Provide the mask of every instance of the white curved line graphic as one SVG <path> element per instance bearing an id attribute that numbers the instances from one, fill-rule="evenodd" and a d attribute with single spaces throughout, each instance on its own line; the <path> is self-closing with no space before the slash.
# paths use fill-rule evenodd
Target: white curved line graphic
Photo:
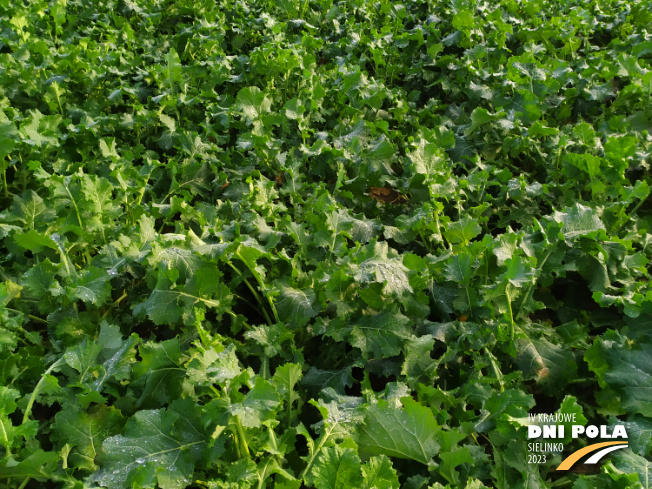
<path id="1" fill-rule="evenodd" d="M 597 452 L 584 462 L 586 464 L 594 464 L 598 462 L 602 457 L 613 451 L 624 448 L 628 447 L 627 443 L 622 445 L 618 445 L 607 447 Z"/>

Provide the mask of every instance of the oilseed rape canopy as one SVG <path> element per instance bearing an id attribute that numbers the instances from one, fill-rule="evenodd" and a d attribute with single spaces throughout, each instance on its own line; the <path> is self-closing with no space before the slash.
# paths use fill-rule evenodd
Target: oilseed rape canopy
<path id="1" fill-rule="evenodd" d="M 323 0 L 185 1 L 159 0 L 0 0 L 0 487 L 9 489 L 190 488 L 243 489 L 652 488 L 652 331 L 650 161 L 652 118 L 652 7 L 647 0 L 455 0 L 451 1 Z M 598 433 L 627 433 L 626 448 L 567 470 L 555 470 L 572 453 L 603 440 L 583 435 Z M 555 418 L 565 430 L 530 429 L 534 422 Z M 528 433 L 560 433 L 559 439 L 528 439 Z M 586 428 L 571 438 L 571 424 Z"/>

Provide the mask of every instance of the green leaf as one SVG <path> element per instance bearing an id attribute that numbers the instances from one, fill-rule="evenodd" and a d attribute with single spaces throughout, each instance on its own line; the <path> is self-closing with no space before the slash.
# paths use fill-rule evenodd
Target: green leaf
<path id="1" fill-rule="evenodd" d="M 446 162 L 443 153 L 438 145 L 427 141 L 421 137 L 417 149 L 408 155 L 408 157 L 412 165 L 412 172 L 415 174 L 421 174 L 425 176 L 427 181 L 431 181 L 437 175 L 446 171 Z"/>
<path id="2" fill-rule="evenodd" d="M 467 29 L 473 27 L 474 23 L 474 18 L 472 12 L 468 10 L 461 10 L 454 15 L 452 22 L 453 26 L 457 29 Z"/>
<path id="3" fill-rule="evenodd" d="M 490 122 L 500 119 L 505 116 L 505 111 L 500 111 L 494 114 L 489 113 L 485 108 L 476 107 L 471 114 L 471 124 L 464 132 L 465 135 L 468 136 L 472 134 L 480 127 Z"/>
<path id="4" fill-rule="evenodd" d="M 219 281 L 221 274 L 216 270 L 209 267 L 201 269 L 187 279 L 186 284 L 181 286 L 175 283 L 178 277 L 178 271 L 174 269 L 168 269 L 168 265 L 161 264 L 158 269 L 158 277 L 155 289 L 151 293 L 147 300 L 134 307 L 134 315 L 139 315 L 146 313 L 155 324 L 173 324 L 180 320 L 186 311 L 192 310 L 193 306 L 197 305 L 216 309 L 219 314 L 228 310 L 231 300 L 228 287 Z"/>
<path id="5" fill-rule="evenodd" d="M 380 401 L 378 405 L 372 405 L 367 410 L 364 423 L 359 430 L 359 443 L 361 456 L 379 455 L 383 454 L 392 457 L 411 459 L 426 465 L 439 452 L 439 445 L 436 439 L 438 433 L 441 429 L 430 410 L 417 402 L 406 398 L 403 409 L 389 406 L 386 402 Z"/>
<path id="6" fill-rule="evenodd" d="M 610 330 L 603 335 L 595 339 L 594 343 L 586 352 L 584 358 L 590 368 L 596 375 L 601 387 L 611 393 L 611 397 L 618 396 L 620 408 L 632 414 L 638 413 L 648 417 L 652 416 L 652 345 L 645 342 L 634 343 L 627 339 L 617 332 Z"/>
<path id="7" fill-rule="evenodd" d="M 14 465 L 8 466 L 0 466 L 0 477 L 5 478 L 14 478 L 23 479 L 32 478 L 41 481 L 50 480 L 57 463 L 61 457 L 56 453 L 43 451 L 42 449 L 39 449 L 23 460 Z"/>
<path id="8" fill-rule="evenodd" d="M 310 476 L 306 479 L 318 489 L 345 489 L 362 486 L 363 479 L 362 477 L 360 460 L 354 450 L 349 448 L 343 449 L 336 447 L 328 447 L 322 451 L 313 467 Z"/>
<path id="9" fill-rule="evenodd" d="M 20 294 L 23 287 L 15 283 L 10 280 L 8 280 L 3 283 L 0 283 L 0 305 L 6 305 L 14 299 L 20 297 Z"/>
<path id="10" fill-rule="evenodd" d="M 59 146 L 58 139 L 54 134 L 54 130 L 61 119 L 56 116 L 44 116 L 38 109 L 29 111 L 31 119 L 30 123 L 23 123 L 20 128 L 20 132 L 24 140 L 28 145 L 42 147 L 46 145 Z"/>
<path id="11" fill-rule="evenodd" d="M 35 191 L 31 190 L 24 193 L 20 196 L 16 195 L 13 200 L 11 208 L 11 215 L 12 221 L 15 220 L 24 224 L 24 228 L 34 230 L 50 226 L 56 215 L 56 211 L 47 205 L 43 199 Z"/>
<path id="12" fill-rule="evenodd" d="M 242 111 L 248 120 L 251 121 L 261 118 L 265 114 L 270 112 L 272 101 L 257 87 L 254 86 L 241 89 L 237 95 L 238 106 Z"/>
<path id="13" fill-rule="evenodd" d="M 286 363 L 276 369 L 273 377 L 273 381 L 277 388 L 279 395 L 284 398 L 285 406 L 285 410 L 287 413 L 288 424 L 291 425 L 293 408 L 293 404 L 297 401 L 301 399 L 299 395 L 295 390 L 295 386 L 298 384 L 302 377 L 302 370 L 299 364 Z"/>
<path id="14" fill-rule="evenodd" d="M 0 160 L 4 159 L 8 155 L 13 151 L 18 133 L 14 124 L 7 119 L 4 113 L 0 108 Z"/>
<path id="15" fill-rule="evenodd" d="M 518 353 L 517 362 L 524 375 L 524 379 L 534 379 L 546 392 L 553 393 L 564 387 L 569 380 L 575 377 L 577 370 L 574 356 L 570 348 L 553 344 L 544 338 L 534 338 L 529 336 L 525 338 L 517 338 L 516 345 Z"/>
<path id="16" fill-rule="evenodd" d="M 280 404 L 280 398 L 278 393 L 274 386 L 269 382 L 261 377 L 256 377 L 254 388 L 248 392 L 243 401 L 239 403 L 231 405 L 230 409 L 231 415 L 238 416 L 242 425 L 248 428 L 256 428 L 261 426 L 263 422 L 274 418 L 276 409 Z"/>
<path id="17" fill-rule="evenodd" d="M 167 78 L 170 88 L 173 88 L 174 82 L 183 83 L 182 68 L 179 56 L 174 48 L 170 48 L 168 52 L 165 57 L 167 74 Z"/>
<path id="18" fill-rule="evenodd" d="M 52 427 L 53 439 L 58 442 L 60 446 L 68 445 L 70 449 L 67 458 L 67 466 L 84 470 L 93 471 L 98 469 L 95 460 L 99 453 L 102 443 L 108 435 L 116 433 L 125 422 L 119 410 L 105 405 L 99 405 L 87 412 L 83 411 L 76 407 L 69 408 L 57 413 Z"/>
<path id="19" fill-rule="evenodd" d="M 106 271 L 93 267 L 89 267 L 74 284 L 68 288 L 68 296 L 73 299 L 79 299 L 86 303 L 92 303 L 93 305 L 100 306 L 110 299 L 111 293 L 110 277 Z"/>
<path id="20" fill-rule="evenodd" d="M 63 289 L 55 278 L 58 268 L 47 259 L 34 266 L 24 274 L 22 283 L 28 293 L 36 298 L 39 302 L 38 306 L 41 313 L 50 312 L 53 302 L 52 296 L 58 296 L 62 294 Z"/>
<path id="21" fill-rule="evenodd" d="M 35 253 L 41 252 L 44 248 L 48 248 L 58 250 L 57 244 L 49 237 L 43 235 L 32 229 L 25 233 L 16 233 L 13 237 L 14 241 L 21 247 Z"/>
<path id="22" fill-rule="evenodd" d="M 444 233 L 445 237 L 453 244 L 467 243 L 480 234 L 482 229 L 476 220 L 467 216 L 455 222 L 449 223 Z"/>
<path id="23" fill-rule="evenodd" d="M 188 363 L 187 368 L 187 377 L 196 385 L 204 386 L 217 385 L 223 385 L 226 381 L 236 378 L 242 371 L 236 354 L 234 345 L 230 345 L 222 351 L 218 352 L 215 348 L 211 348 L 205 351 Z"/>
<path id="24" fill-rule="evenodd" d="M 5 449 L 7 454 L 11 453 L 14 444 L 20 440 L 32 438 L 36 436 L 38 427 L 36 421 L 30 420 L 17 426 L 14 426 L 9 416 L 15 412 L 17 405 L 15 401 L 19 396 L 18 390 L 0 386 L 0 443 Z M 0 468 L 0 475 L 2 472 L 2 468 Z"/>
<path id="25" fill-rule="evenodd" d="M 390 175 L 394 173 L 391 167 L 391 161 L 396 153 L 396 149 L 387 139 L 385 135 L 381 135 L 378 141 L 377 141 L 371 145 L 368 152 L 364 155 L 364 159 L 367 163 L 367 173 L 372 174 L 378 172 L 382 172 Z"/>
<path id="26" fill-rule="evenodd" d="M 409 319 L 400 313 L 387 310 L 380 313 L 372 315 L 366 315 L 353 323 L 350 341 L 351 345 L 362 350 L 364 358 L 387 358 L 393 356 L 398 355 L 404 342 L 410 335 L 409 327 L 410 323 Z"/>
<path id="27" fill-rule="evenodd" d="M 397 474 L 390 460 L 384 455 L 371 457 L 362 467 L 364 482 L 362 486 L 365 489 L 398 489 L 400 486 Z"/>
<path id="28" fill-rule="evenodd" d="M 539 465 L 528 463 L 527 459 L 528 452 L 525 440 L 511 440 L 503 453 L 503 464 L 508 467 L 517 471 L 520 477 L 507 479 L 505 488 L 521 486 L 536 489 L 543 489 L 548 486 L 541 476 L 539 469 Z"/>
<path id="29" fill-rule="evenodd" d="M 445 278 L 458 284 L 465 287 L 470 285 L 473 275 L 473 259 L 467 252 L 452 256 L 449 260 L 448 259 L 445 268 Z"/>
<path id="30" fill-rule="evenodd" d="M 615 469 L 616 473 L 632 474 L 636 474 L 640 483 L 640 487 L 644 489 L 648 489 L 652 488 L 652 462 L 641 456 L 634 453 L 626 449 L 616 451 L 610 458 L 611 463 Z M 608 472 L 612 472 L 613 469 L 606 468 Z"/>
<path id="31" fill-rule="evenodd" d="M 302 290 L 287 286 L 281 285 L 278 291 L 278 296 L 275 301 L 275 305 L 279 315 L 279 319 L 287 323 L 288 327 L 292 329 L 300 328 L 306 325 L 317 313 L 313 306 L 315 299 L 315 294 L 311 289 L 307 288 Z"/>
<path id="32" fill-rule="evenodd" d="M 451 431 L 440 431 L 438 439 L 441 444 L 439 458 L 441 459 L 440 470 L 440 474 L 448 481 L 452 484 L 458 485 L 460 482 L 459 471 L 455 468 L 464 463 L 474 464 L 474 461 L 468 448 L 456 446 L 459 442 L 466 438 L 466 435 L 456 430 Z"/>
<path id="33" fill-rule="evenodd" d="M 417 378 L 423 375 L 432 375 L 437 362 L 431 358 L 431 352 L 433 351 L 435 340 L 431 335 L 425 335 L 420 337 L 408 340 L 405 346 L 405 360 L 401 369 L 401 373 L 411 378 Z"/>
<path id="34" fill-rule="evenodd" d="M 652 455 L 652 420 L 639 415 L 628 416 L 625 422 L 613 417 L 610 421 L 610 425 L 613 426 L 620 424 L 624 425 L 628 436 L 629 449 L 641 456 Z"/>
<path id="35" fill-rule="evenodd" d="M 113 219 L 119 216 L 122 210 L 120 206 L 116 204 L 113 195 L 114 187 L 106 178 L 84 175 L 82 182 L 82 187 L 86 204 L 84 208 L 85 225 L 94 230 L 97 229 L 101 231 L 103 237 L 105 237 L 105 221 Z"/>
<path id="36" fill-rule="evenodd" d="M 128 421 L 122 435 L 109 437 L 103 443 L 99 462 L 101 469 L 92 476 L 91 480 L 102 486 L 110 488 L 129 488 L 136 479 L 143 486 L 158 484 L 162 489 L 183 489 L 191 482 L 195 464 L 199 459 L 206 442 L 197 418 L 196 409 L 192 403 L 179 402 L 166 409 L 137 411 Z"/>
<path id="37" fill-rule="evenodd" d="M 597 230 L 604 230 L 605 228 L 600 218 L 595 210 L 581 204 L 575 204 L 563 212 L 555 211 L 553 216 L 555 221 L 563 224 L 562 232 L 566 239 L 573 239 Z"/>
<path id="38" fill-rule="evenodd" d="M 356 280 L 364 284 L 373 282 L 382 283 L 384 292 L 398 296 L 413 292 L 407 274 L 408 270 L 400 258 L 388 256 L 388 245 L 385 243 L 376 243 L 374 246 L 374 252 L 372 256 L 364 260 L 358 265 L 351 265 Z"/>
<path id="39" fill-rule="evenodd" d="M 139 353 L 142 360 L 133 367 L 134 380 L 130 383 L 130 389 L 138 398 L 136 405 L 140 407 L 148 407 L 161 406 L 179 397 L 182 388 L 181 384 L 186 372 L 181 363 L 181 352 L 178 338 L 160 342 L 161 343 L 149 342 L 139 346 Z"/>

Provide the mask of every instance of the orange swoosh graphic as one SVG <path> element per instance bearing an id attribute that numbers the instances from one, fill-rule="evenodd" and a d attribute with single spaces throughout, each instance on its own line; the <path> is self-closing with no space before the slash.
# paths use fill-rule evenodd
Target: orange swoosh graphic
<path id="1" fill-rule="evenodd" d="M 578 450 L 570 455 L 558 466 L 556 470 L 567 470 L 571 468 L 576 462 L 584 456 L 592 452 L 604 447 L 621 444 L 626 445 L 628 442 L 618 441 L 614 441 L 612 442 L 604 442 L 590 445 Z"/>

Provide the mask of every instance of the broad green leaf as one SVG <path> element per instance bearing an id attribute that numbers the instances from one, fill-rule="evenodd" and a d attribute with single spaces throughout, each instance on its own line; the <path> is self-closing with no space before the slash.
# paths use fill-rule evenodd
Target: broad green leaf
<path id="1" fill-rule="evenodd" d="M 472 12 L 468 10 L 461 10 L 455 14 L 452 21 L 453 26 L 457 29 L 467 29 L 473 27 L 474 23 L 474 18 Z"/>
<path id="2" fill-rule="evenodd" d="M 0 108 L 0 160 L 4 159 L 8 155 L 13 151 L 18 133 L 13 123 L 10 123 Z"/>
<path id="3" fill-rule="evenodd" d="M 633 343 L 617 332 L 609 330 L 606 334 L 596 338 L 593 344 L 586 352 L 584 358 L 591 370 L 595 373 L 602 388 L 607 389 L 611 397 L 618 396 L 618 403 L 621 409 L 633 414 L 637 413 L 647 417 L 652 416 L 652 354 L 649 343 L 643 342 Z"/>
<path id="4" fill-rule="evenodd" d="M 99 229 L 104 237 L 105 233 L 104 227 L 106 222 L 119 216 L 122 210 L 120 206 L 116 205 L 113 195 L 114 187 L 106 178 L 99 178 L 92 176 L 84 175 L 82 182 L 82 190 L 83 188 L 86 203 L 84 215 L 85 219 L 84 224 L 94 229 Z"/>
<path id="5" fill-rule="evenodd" d="M 25 229 L 31 230 L 42 229 L 50 225 L 56 216 L 56 211 L 47 205 L 41 196 L 32 190 L 23 193 L 21 196 L 15 195 L 11 208 L 11 216 L 13 220 L 23 223 Z"/>
<path id="6" fill-rule="evenodd" d="M 360 262 L 359 265 L 351 265 L 352 270 L 357 281 L 366 284 L 372 282 L 382 283 L 384 292 L 398 296 L 413 292 L 407 274 L 408 270 L 403 263 L 401 259 L 397 257 L 389 256 L 389 250 L 386 243 L 376 243 L 373 248 L 374 252 L 373 255 Z"/>
<path id="7" fill-rule="evenodd" d="M 46 452 L 41 449 L 39 449 L 14 465 L 8 466 L 0 466 L 0 477 L 5 478 L 15 478 L 23 480 L 31 478 L 41 481 L 52 479 L 52 474 L 60 458 L 58 454 L 53 452 Z"/>
<path id="8" fill-rule="evenodd" d="M 430 410 L 415 401 L 409 399 L 404 401 L 404 409 L 389 406 L 384 402 L 370 406 L 367 410 L 364 423 L 359 429 L 360 436 L 359 441 L 360 452 L 362 456 L 379 455 L 386 455 L 392 457 L 411 459 L 426 465 L 439 452 L 439 445 L 436 439 L 438 433 L 441 429 Z"/>
<path id="9" fill-rule="evenodd" d="M 419 145 L 416 150 L 409 154 L 408 157 L 412 165 L 412 172 L 415 174 L 421 174 L 425 176 L 427 181 L 431 181 L 436 175 L 445 171 L 445 160 L 440 148 L 436 144 L 428 142 L 423 138 L 419 140 Z"/>
<path id="10" fill-rule="evenodd" d="M 494 114 L 489 113 L 487 110 L 479 107 L 476 107 L 471 114 L 471 125 L 464 132 L 465 135 L 468 136 L 472 134 L 480 127 L 488 123 L 499 119 L 505 116 L 505 111 L 500 111 Z"/>
<path id="11" fill-rule="evenodd" d="M 104 304 L 111 297 L 111 292 L 110 277 L 106 271 L 90 266 L 68 290 L 69 297 L 81 300 L 86 303 L 91 303 L 97 306 Z"/>
<path id="12" fill-rule="evenodd" d="M 536 489 L 543 489 L 547 487 L 546 483 L 540 474 L 539 465 L 528 463 L 528 454 L 526 440 L 511 440 L 504 452 L 503 464 L 508 467 L 517 471 L 521 478 L 514 479 L 507 476 L 505 481 L 508 484 L 505 489 L 521 484 L 525 487 Z"/>
<path id="13" fill-rule="evenodd" d="M 636 474 L 641 488 L 648 489 L 652 488 L 652 464 L 649 460 L 626 449 L 616 451 L 610 457 L 610 461 L 614 468 L 607 468 L 607 472 L 611 472 L 615 469 L 616 473 L 632 474 Z"/>
<path id="14" fill-rule="evenodd" d="M 58 268 L 47 259 L 34 266 L 24 274 L 22 283 L 25 288 L 27 293 L 35 297 L 39 302 L 38 306 L 40 312 L 49 313 L 54 302 L 51 296 L 58 296 L 62 294 L 63 290 L 56 278 L 55 279 Z"/>
<path id="15" fill-rule="evenodd" d="M 473 274 L 473 259 L 470 255 L 463 253 L 451 257 L 447 262 L 445 268 L 445 278 L 462 286 L 469 286 L 471 282 Z"/>
<path id="16" fill-rule="evenodd" d="M 15 426 L 9 416 L 15 412 L 17 405 L 15 401 L 19 396 L 18 390 L 0 386 L 0 445 L 4 447 L 7 453 L 13 452 L 13 445 L 36 436 L 38 427 L 37 421 L 32 420 L 28 421 Z M 0 475 L 3 469 L 0 466 Z"/>
<path id="17" fill-rule="evenodd" d="M 30 251 L 37 253 L 47 248 L 58 250 L 57 244 L 49 237 L 43 235 L 32 229 L 25 233 L 17 233 L 13 235 L 14 241 L 21 247 Z"/>
<path id="18" fill-rule="evenodd" d="M 6 305 L 14 299 L 20 297 L 20 294 L 23 287 L 15 283 L 10 280 L 8 280 L 3 283 L 0 283 L 0 305 Z"/>
<path id="19" fill-rule="evenodd" d="M 20 132 L 24 140 L 28 145 L 33 146 L 42 147 L 48 145 L 57 146 L 59 145 L 57 137 L 54 134 L 54 130 L 61 120 L 56 116 L 44 116 L 39 110 L 35 109 L 30 111 L 31 120 L 30 123 L 23 123 L 20 128 Z"/>
<path id="20" fill-rule="evenodd" d="M 401 369 L 401 373 L 412 378 L 417 378 L 422 375 L 432 375 L 437 362 L 431 358 L 431 352 L 433 351 L 435 339 L 430 335 L 425 335 L 420 337 L 408 340 L 405 346 L 405 360 Z"/>
<path id="21" fill-rule="evenodd" d="M 99 463 L 101 469 L 92 476 L 92 480 L 102 486 L 114 489 L 132 487 L 132 482 L 138 480 L 141 484 L 151 486 L 157 484 L 163 489 L 181 489 L 190 484 L 195 464 L 198 460 L 206 441 L 196 418 L 196 408 L 190 403 L 185 402 L 174 405 L 167 409 L 137 411 L 127 422 L 123 434 L 107 438 L 103 443 Z"/>
<path id="22" fill-rule="evenodd" d="M 613 426 L 621 424 L 624 425 L 628 436 L 629 449 L 641 456 L 649 455 L 652 451 L 652 421 L 640 415 L 633 415 L 622 421 L 616 418 L 611 418 L 610 425 Z"/>
<path id="23" fill-rule="evenodd" d="M 342 449 L 338 447 L 328 447 L 321 452 L 314 465 L 310 475 L 306 478 L 318 489 L 345 489 L 355 487 L 361 487 L 363 481 L 362 477 L 360 460 L 354 450 L 350 448 Z"/>
<path id="24" fill-rule="evenodd" d="M 554 216 L 554 220 L 563 224 L 562 232 L 567 239 L 571 239 L 605 228 L 600 218 L 595 210 L 581 204 L 575 204 L 564 212 L 555 211 Z"/>
<path id="25" fill-rule="evenodd" d="M 393 312 L 387 309 L 381 313 L 370 315 L 366 315 L 354 322 L 351 332 L 350 344 L 362 350 L 364 358 L 385 358 L 398 355 L 405 340 L 409 338 L 410 334 L 409 328 L 410 320 L 399 312 Z"/>
<path id="26" fill-rule="evenodd" d="M 220 273 L 210 268 L 202 269 L 189 278 L 184 286 L 179 286 L 175 283 L 178 277 L 178 270 L 168 268 L 162 264 L 158 267 L 158 277 L 156 287 L 151 293 L 147 300 L 137 305 L 134 309 L 134 314 L 139 315 L 146 313 L 155 324 L 175 324 L 189 310 L 196 305 L 213 308 L 222 313 L 228 309 L 231 301 L 231 297 L 225 284 L 219 281 Z"/>
<path id="27" fill-rule="evenodd" d="M 87 412 L 81 410 L 77 408 L 69 408 L 58 413 L 55 418 L 52 430 L 54 440 L 58 441 L 60 446 L 68 445 L 70 449 L 67 456 L 66 462 L 68 466 L 84 470 L 95 471 L 98 467 L 95 462 L 101 448 L 101 444 L 108 435 L 116 433 L 123 425 L 124 419 L 119 410 L 105 405 L 99 405 Z"/>
<path id="28" fill-rule="evenodd" d="M 441 445 L 440 449 L 439 458 L 441 459 L 440 472 L 443 477 L 452 484 L 456 485 L 460 483 L 459 471 L 457 467 L 464 463 L 473 464 L 474 461 L 468 448 L 463 446 L 457 446 L 458 443 L 466 438 L 467 436 L 455 430 L 451 431 L 442 431 L 439 432 L 438 439 Z"/>
<path id="29" fill-rule="evenodd" d="M 371 457 L 362 467 L 364 482 L 362 486 L 365 489 L 397 489 L 400 487 L 397 474 L 390 460 L 384 455 Z"/>
<path id="30" fill-rule="evenodd" d="M 234 345 L 229 345 L 227 348 L 219 352 L 212 348 L 205 351 L 200 355 L 192 360 L 187 366 L 187 374 L 190 380 L 196 385 L 210 386 L 211 385 L 222 385 L 227 381 L 236 377 L 240 374 L 242 370 L 239 365 L 239 361 L 236 354 Z"/>
<path id="31" fill-rule="evenodd" d="M 555 345 L 543 338 L 535 338 L 528 337 L 516 339 L 516 347 L 518 352 L 517 361 L 520 368 L 523 372 L 525 379 L 534 379 L 546 392 L 554 392 L 561 388 L 576 375 L 577 369 L 574 356 L 569 348 Z"/>
<path id="32" fill-rule="evenodd" d="M 281 320 L 287 323 L 289 327 L 293 329 L 305 326 L 317 313 L 313 306 L 315 299 L 315 295 L 313 291 L 307 288 L 301 290 L 293 287 L 281 285 L 279 289 L 278 296 L 275 301 L 275 305 Z"/>
<path id="33" fill-rule="evenodd" d="M 466 244 L 481 233 L 482 230 L 477 221 L 467 216 L 455 222 L 449 223 L 444 233 L 445 237 L 451 242 L 455 244 L 461 243 Z"/>
<path id="34" fill-rule="evenodd" d="M 272 101 L 257 87 L 254 86 L 241 89 L 237 95 L 238 106 L 250 121 L 258 119 L 270 111 Z"/>
<path id="35" fill-rule="evenodd" d="M 136 406 L 145 408 L 165 405 L 179 396 L 182 388 L 181 384 L 185 374 L 185 370 L 182 366 L 179 339 L 171 339 L 160 343 L 150 342 L 141 345 L 138 349 L 141 360 L 133 368 L 133 380 L 130 385 L 130 389 L 137 398 Z"/>
<path id="36" fill-rule="evenodd" d="M 234 416 L 238 416 L 242 425 L 248 428 L 256 428 L 261 426 L 264 421 L 274 419 L 276 409 L 280 404 L 280 398 L 278 393 L 274 386 L 269 382 L 261 377 L 256 377 L 255 385 L 251 391 L 249 391 L 241 403 L 231 404 L 230 411 Z"/>

